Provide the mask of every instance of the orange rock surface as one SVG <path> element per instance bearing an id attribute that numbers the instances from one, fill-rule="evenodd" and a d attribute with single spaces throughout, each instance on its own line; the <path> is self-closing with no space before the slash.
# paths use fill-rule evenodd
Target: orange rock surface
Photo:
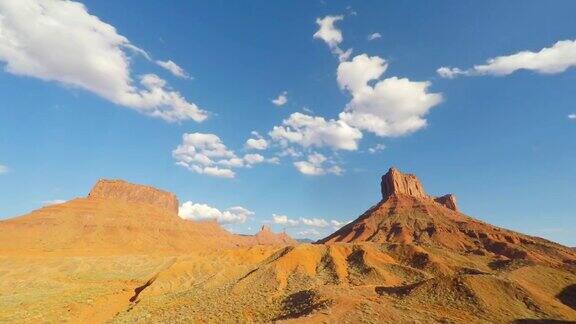
<path id="1" fill-rule="evenodd" d="M 179 202 L 174 194 L 148 186 L 138 185 L 121 180 L 114 180 L 100 179 L 95 185 L 89 193 L 88 198 L 99 199 L 116 200 L 133 203 L 149 204 L 176 214 L 178 213 Z"/>
<path id="2" fill-rule="evenodd" d="M 38 253 L 47 252 L 58 254 L 99 254 L 144 253 L 179 253 L 202 249 L 217 249 L 260 244 L 295 244 L 285 233 L 277 234 L 269 232 L 257 236 L 232 234 L 224 229 L 215 221 L 198 221 L 184 220 L 177 215 L 178 200 L 174 194 L 147 186 L 138 185 L 119 180 L 99 180 L 86 198 L 79 198 L 60 204 L 44 207 L 29 214 L 0 222 L 0 252 L 20 253 L 27 251 Z"/>

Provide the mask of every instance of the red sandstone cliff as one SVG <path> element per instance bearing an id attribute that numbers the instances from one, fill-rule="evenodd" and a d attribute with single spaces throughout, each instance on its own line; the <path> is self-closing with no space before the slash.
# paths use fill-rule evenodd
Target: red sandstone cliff
<path id="1" fill-rule="evenodd" d="M 260 244 L 273 245 L 283 245 L 296 243 L 284 233 L 276 234 L 265 230 L 254 236 L 237 235 L 227 231 L 214 221 L 198 221 L 184 220 L 178 216 L 178 200 L 174 194 L 148 186 L 133 184 L 120 180 L 99 180 L 86 198 L 76 198 L 64 203 L 45 207 L 16 218 L 0 221 L 0 253 L 18 253 L 23 250 L 29 251 L 81 255 L 115 254 L 124 253 L 186 253 L 200 249 L 217 249 Z"/>
<path id="2" fill-rule="evenodd" d="M 382 176 L 381 183 L 381 190 L 383 201 L 394 195 L 402 195 L 434 201 L 450 209 L 457 211 L 456 196 L 449 194 L 439 197 L 435 197 L 428 195 L 425 191 L 423 186 L 418 178 L 412 174 L 404 174 L 392 166 L 386 174 Z"/>
<path id="3" fill-rule="evenodd" d="M 134 184 L 121 180 L 114 180 L 100 179 L 95 185 L 89 193 L 88 198 L 118 200 L 133 203 L 140 203 L 153 205 L 170 212 L 177 214 L 179 205 L 178 200 L 174 194 L 148 186 Z"/>
<path id="4" fill-rule="evenodd" d="M 339 242 L 370 242 L 433 246 L 461 253 L 471 253 L 477 255 L 493 255 L 504 258 L 547 262 L 554 265 L 576 262 L 576 255 L 568 248 L 549 241 L 496 227 L 465 215 L 458 211 L 455 197 L 451 194 L 436 198 L 428 195 L 417 177 L 411 174 L 404 174 L 392 167 L 382 178 L 381 188 L 383 199 L 355 220 L 318 242 L 329 244 Z"/>

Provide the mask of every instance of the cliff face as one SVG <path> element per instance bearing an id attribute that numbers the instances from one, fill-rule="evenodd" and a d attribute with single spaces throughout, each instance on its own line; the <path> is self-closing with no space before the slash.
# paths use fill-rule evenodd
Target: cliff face
<path id="1" fill-rule="evenodd" d="M 382 178 L 381 185 L 381 189 L 383 200 L 394 194 L 402 194 L 420 198 L 427 198 L 429 197 L 425 192 L 423 187 L 418 178 L 412 174 L 404 174 L 395 168 L 393 166 Z"/>
<path id="2" fill-rule="evenodd" d="M 122 180 L 112 180 L 100 179 L 89 193 L 88 198 L 97 198 L 117 200 L 133 203 L 141 203 L 150 204 L 176 214 L 178 213 L 179 202 L 174 194 L 148 186 L 132 184 Z"/>
<path id="3" fill-rule="evenodd" d="M 435 197 L 428 195 L 425 191 L 423 186 L 418 178 L 412 174 L 404 174 L 392 166 L 386 174 L 382 176 L 381 185 L 382 199 L 387 200 L 390 196 L 399 195 L 408 196 L 421 199 L 432 200 L 452 210 L 457 211 L 456 196 L 449 194 L 439 197 Z"/>
<path id="4" fill-rule="evenodd" d="M 433 246 L 458 253 L 473 253 L 477 255 L 488 255 L 496 258 L 519 259 L 556 265 L 569 264 L 576 264 L 576 256 L 572 250 L 549 241 L 496 227 L 464 215 L 457 210 L 456 198 L 450 194 L 439 197 L 433 197 L 426 194 L 418 178 L 410 174 L 403 174 L 392 167 L 382 178 L 381 186 L 383 198 L 378 204 L 372 207 L 359 217 L 319 242 L 329 244 L 339 242 L 349 243 L 368 242 L 409 244 L 414 245 Z"/>
<path id="5" fill-rule="evenodd" d="M 439 203 L 445 206 L 450 209 L 455 210 L 453 211 L 458 211 L 457 205 L 456 198 L 453 194 L 446 194 L 446 195 L 439 197 L 435 198 L 434 200 Z"/>

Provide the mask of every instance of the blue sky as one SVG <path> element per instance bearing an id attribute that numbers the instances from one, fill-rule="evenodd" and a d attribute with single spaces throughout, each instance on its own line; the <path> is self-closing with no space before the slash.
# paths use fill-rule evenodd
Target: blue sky
<path id="1" fill-rule="evenodd" d="M 236 3 L 213 1 L 194 3 L 182 1 L 85 1 L 81 3 L 43 0 L 18 0 L 0 4 L 0 90 L 2 94 L 0 130 L 0 219 L 21 215 L 54 200 L 66 200 L 86 194 L 98 178 L 119 178 L 176 192 L 189 218 L 217 217 L 232 231 L 253 233 L 265 222 L 300 238 L 327 235 L 343 222 L 352 220 L 379 200 L 379 178 L 392 165 L 419 176 L 430 194 L 456 193 L 462 211 L 490 223 L 576 246 L 576 189 L 576 90 L 576 22 L 572 17 L 576 4 L 572 1 L 451 1 L 433 2 L 331 1 L 256 1 Z"/>

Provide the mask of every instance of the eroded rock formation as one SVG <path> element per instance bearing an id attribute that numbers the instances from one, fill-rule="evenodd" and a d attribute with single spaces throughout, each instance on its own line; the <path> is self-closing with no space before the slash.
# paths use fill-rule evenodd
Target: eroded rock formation
<path id="1" fill-rule="evenodd" d="M 280 244 L 297 244 L 297 242 L 293 239 L 284 231 L 280 233 L 273 233 L 268 225 L 263 225 L 258 233 L 254 236 L 256 240 L 257 244 L 269 245 Z"/>
<path id="2" fill-rule="evenodd" d="M 394 194 L 403 194 L 415 197 L 424 198 L 430 198 L 425 192 L 423 187 L 418 178 L 412 174 L 405 174 L 393 167 L 382 177 L 381 185 L 381 189 L 383 200 Z"/>
<path id="3" fill-rule="evenodd" d="M 446 194 L 446 195 L 439 197 L 435 198 L 434 200 L 450 209 L 455 210 L 453 211 L 458 211 L 457 203 L 456 201 L 456 197 L 452 194 Z"/>
<path id="4" fill-rule="evenodd" d="M 427 194 L 419 179 L 413 174 L 406 174 L 401 172 L 392 166 L 386 174 L 382 176 L 381 185 L 382 199 L 386 200 L 390 197 L 396 195 L 401 195 L 432 200 L 452 210 L 457 211 L 456 197 L 452 194 L 448 194 L 440 197 L 434 197 Z"/>
<path id="5" fill-rule="evenodd" d="M 149 204 L 177 214 L 179 203 L 177 198 L 174 194 L 148 186 L 132 184 L 122 180 L 114 180 L 100 179 L 95 185 L 89 193 L 88 198 L 99 198 L 117 200 L 133 203 L 140 203 Z"/>

